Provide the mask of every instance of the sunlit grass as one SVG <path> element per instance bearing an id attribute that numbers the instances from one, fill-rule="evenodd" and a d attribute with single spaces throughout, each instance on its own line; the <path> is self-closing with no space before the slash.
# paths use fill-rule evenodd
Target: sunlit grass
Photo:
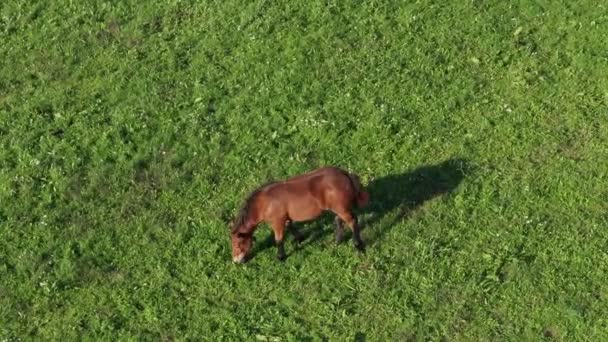
<path id="1" fill-rule="evenodd" d="M 563 340 L 606 340 L 608 329 L 607 244 L 608 162 L 608 56 L 606 52 L 608 9 L 597 2 L 422 2 L 405 4 L 374 1 L 360 3 L 334 2 L 244 1 L 149 3 L 7 2 L 0 9 L 0 340 L 123 339 L 133 337 L 154 339 L 305 340 L 535 340 L 552 337 Z M 335 247 L 330 217 L 301 227 L 313 235 L 300 250 L 287 243 L 288 260 L 278 264 L 267 228 L 259 229 L 257 255 L 245 266 L 231 264 L 227 221 L 247 193 L 268 179 L 280 179 L 324 165 L 337 165 L 359 174 L 372 191 L 373 203 L 361 214 L 368 253 L 358 256 L 350 242 Z"/>

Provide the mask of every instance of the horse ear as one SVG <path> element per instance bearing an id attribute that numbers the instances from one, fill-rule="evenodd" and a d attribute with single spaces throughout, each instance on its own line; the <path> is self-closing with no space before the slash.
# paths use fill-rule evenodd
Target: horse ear
<path id="1" fill-rule="evenodd" d="M 235 233 L 239 230 L 239 226 L 235 224 L 236 220 L 232 219 L 234 220 L 231 220 L 230 225 L 229 225 L 231 233 Z"/>

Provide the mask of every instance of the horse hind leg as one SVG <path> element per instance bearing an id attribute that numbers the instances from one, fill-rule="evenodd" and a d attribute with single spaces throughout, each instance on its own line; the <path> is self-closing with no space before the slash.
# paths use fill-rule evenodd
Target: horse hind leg
<path id="1" fill-rule="evenodd" d="M 336 212 L 340 219 L 346 223 L 353 232 L 353 242 L 354 246 L 358 251 L 363 252 L 365 251 L 365 245 L 361 238 L 360 233 L 360 228 L 358 222 L 357 216 L 349 210 L 342 211 Z"/>

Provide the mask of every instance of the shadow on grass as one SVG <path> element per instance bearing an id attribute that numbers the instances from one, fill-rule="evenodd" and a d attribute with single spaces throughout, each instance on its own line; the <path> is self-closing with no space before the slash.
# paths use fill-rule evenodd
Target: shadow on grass
<path id="1" fill-rule="evenodd" d="M 363 231 L 370 230 L 362 235 L 368 247 L 382 239 L 397 223 L 407 218 L 427 201 L 454 191 L 463 180 L 468 168 L 467 162 L 463 159 L 450 159 L 438 164 L 424 166 L 401 173 L 389 175 L 372 180 L 365 188 L 370 194 L 370 203 L 367 207 L 356 211 L 358 216 L 362 217 L 361 223 Z M 328 212 L 314 222 L 294 224 L 296 228 L 304 235 L 305 239 L 300 245 L 300 249 L 314 243 L 334 233 L 334 214 Z M 272 232 L 267 238 L 254 245 L 253 255 L 266 249 L 274 246 L 274 238 Z M 397 214 L 389 225 L 375 226 L 386 215 L 398 209 Z M 287 248 L 288 255 L 294 253 L 293 248 Z M 350 233 L 347 228 L 345 237 L 350 238 Z"/>
<path id="2" fill-rule="evenodd" d="M 390 175 L 372 180 L 366 187 L 370 194 L 371 201 L 369 206 L 361 212 L 371 216 L 363 223 L 363 229 L 372 231 L 363 235 L 367 237 L 366 242 L 370 245 L 381 239 L 393 228 L 395 224 L 407 218 L 426 202 L 436 197 L 447 194 L 455 190 L 463 180 L 468 168 L 466 160 L 461 159 L 450 159 L 438 164 L 423 166 L 403 173 Z M 395 210 L 399 210 L 389 226 L 375 227 L 376 223 L 382 220 L 384 216 Z"/>

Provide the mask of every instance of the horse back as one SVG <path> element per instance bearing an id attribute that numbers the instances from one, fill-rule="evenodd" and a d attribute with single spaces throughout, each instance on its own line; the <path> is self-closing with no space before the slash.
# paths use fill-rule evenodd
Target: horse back
<path id="1" fill-rule="evenodd" d="M 331 209 L 337 206 L 347 206 L 348 204 L 356 194 L 355 190 L 347 172 L 341 169 L 334 167 L 324 167 L 299 177 L 294 178 L 285 183 L 285 186 L 290 189 L 294 196 L 300 196 L 314 199 L 318 206 L 323 210 Z"/>
<path id="2" fill-rule="evenodd" d="M 286 179 L 283 183 L 294 183 L 306 181 L 311 181 L 311 179 L 321 176 L 325 177 L 339 175 L 347 172 L 337 167 L 328 166 L 326 167 L 322 167 L 303 174 L 299 175 Z"/>
<path id="3" fill-rule="evenodd" d="M 278 216 L 284 215 L 296 221 L 311 219 L 318 215 L 324 210 L 343 209 L 349 208 L 356 194 L 347 173 L 339 168 L 331 167 L 326 167 L 270 185 L 263 193 L 264 201 L 268 207 L 267 216 Z"/>

